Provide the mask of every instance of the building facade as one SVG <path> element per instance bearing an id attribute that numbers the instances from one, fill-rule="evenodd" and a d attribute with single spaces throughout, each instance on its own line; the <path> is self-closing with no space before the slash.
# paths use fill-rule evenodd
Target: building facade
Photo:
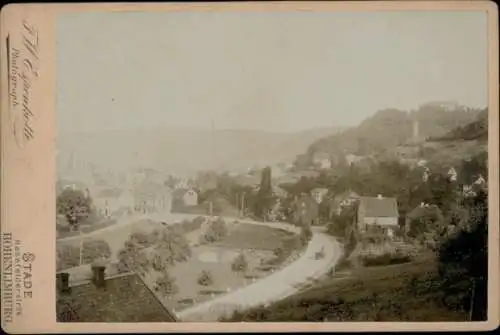
<path id="1" fill-rule="evenodd" d="M 369 232 L 373 228 L 380 228 L 383 233 L 389 237 L 393 237 L 395 232 L 399 227 L 398 219 L 399 217 L 397 202 L 395 198 L 386 198 L 381 195 L 374 197 L 360 197 L 357 213 L 358 228 L 361 233 Z"/>

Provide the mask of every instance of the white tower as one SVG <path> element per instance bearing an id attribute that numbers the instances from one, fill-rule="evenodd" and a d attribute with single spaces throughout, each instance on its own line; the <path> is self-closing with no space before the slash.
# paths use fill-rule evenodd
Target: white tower
<path id="1" fill-rule="evenodd" d="M 413 123 L 413 139 L 415 142 L 419 140 L 419 122 L 418 120 L 414 120 Z"/>

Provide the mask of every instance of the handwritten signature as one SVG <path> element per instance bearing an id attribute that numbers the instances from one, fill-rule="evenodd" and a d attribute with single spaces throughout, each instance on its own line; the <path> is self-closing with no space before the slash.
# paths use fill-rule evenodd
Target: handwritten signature
<path id="1" fill-rule="evenodd" d="M 18 146 L 24 148 L 28 142 L 32 140 L 35 136 L 33 125 L 34 114 L 32 108 L 32 88 L 34 80 L 39 76 L 38 68 L 39 60 L 39 39 L 38 30 L 28 22 L 24 20 L 22 32 L 22 43 L 20 47 L 13 46 L 9 35 L 7 38 L 7 43 L 9 66 L 9 75 L 10 121 L 14 137 Z"/>

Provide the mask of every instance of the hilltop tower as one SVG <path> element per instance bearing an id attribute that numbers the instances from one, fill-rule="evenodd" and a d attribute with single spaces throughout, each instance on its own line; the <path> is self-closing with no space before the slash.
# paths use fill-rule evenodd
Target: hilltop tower
<path id="1" fill-rule="evenodd" d="M 416 142 L 418 141 L 420 137 L 419 130 L 419 121 L 417 120 L 413 120 L 413 141 Z"/>

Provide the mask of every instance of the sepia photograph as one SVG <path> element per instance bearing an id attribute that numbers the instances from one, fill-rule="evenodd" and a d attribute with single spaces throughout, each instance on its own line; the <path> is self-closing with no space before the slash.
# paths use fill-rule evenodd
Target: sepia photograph
<path id="1" fill-rule="evenodd" d="M 55 259 L 54 288 L 57 323 L 256 322 L 473 322 L 488 320 L 488 144 L 489 102 L 487 12 L 479 10 L 373 11 L 94 11 L 60 13 L 55 22 L 55 170 Z"/>

